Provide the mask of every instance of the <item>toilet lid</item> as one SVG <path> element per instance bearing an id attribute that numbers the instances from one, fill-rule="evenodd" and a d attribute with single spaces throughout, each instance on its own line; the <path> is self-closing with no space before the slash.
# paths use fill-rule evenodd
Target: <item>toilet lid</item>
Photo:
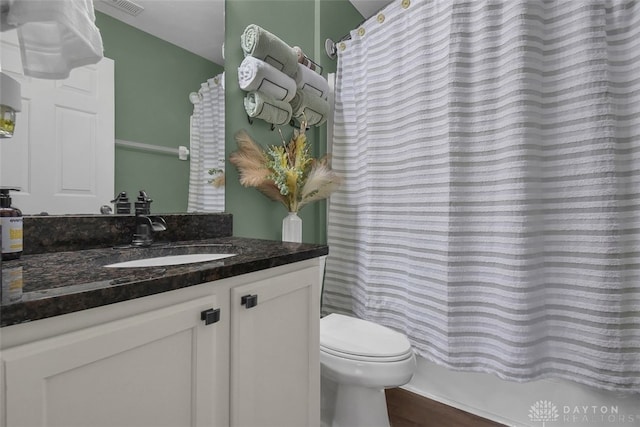
<path id="1" fill-rule="evenodd" d="M 368 358 L 405 358 L 412 353 L 410 343 L 406 336 L 387 327 L 364 320 L 334 313 L 322 318 L 320 324 L 320 347 L 333 353 L 338 352 L 346 355 L 361 356 Z"/>

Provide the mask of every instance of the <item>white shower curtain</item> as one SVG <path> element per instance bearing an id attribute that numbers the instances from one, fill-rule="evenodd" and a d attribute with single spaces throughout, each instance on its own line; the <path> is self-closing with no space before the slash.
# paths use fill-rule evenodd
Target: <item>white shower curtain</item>
<path id="1" fill-rule="evenodd" d="M 188 212 L 222 212 L 225 208 L 225 200 L 224 185 L 217 187 L 210 183 L 217 175 L 208 174 L 211 169 L 224 169 L 225 125 L 224 75 L 221 74 L 202 83 L 198 92 L 193 96 L 194 110 L 191 119 L 190 166 Z"/>
<path id="2" fill-rule="evenodd" d="M 324 311 L 351 313 L 406 332 L 419 355 L 452 369 L 487 372 L 515 381 L 560 377 L 607 389 L 640 392 L 640 2 L 629 0 L 412 0 L 395 2 L 351 33 L 351 39 L 339 45 L 332 166 L 345 177 L 343 186 L 331 199 L 328 223 L 329 256 L 325 274 Z"/>

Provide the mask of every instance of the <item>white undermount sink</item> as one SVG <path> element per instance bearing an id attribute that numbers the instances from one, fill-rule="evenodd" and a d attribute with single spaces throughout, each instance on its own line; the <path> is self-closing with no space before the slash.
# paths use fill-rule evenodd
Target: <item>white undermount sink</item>
<path id="1" fill-rule="evenodd" d="M 112 268 L 129 268 L 152 267 L 157 267 L 177 265 L 211 261 L 218 260 L 234 256 L 236 254 L 223 254 L 203 253 L 200 254 L 170 255 L 166 256 L 146 258 L 122 262 L 106 265 L 103 267 Z"/>

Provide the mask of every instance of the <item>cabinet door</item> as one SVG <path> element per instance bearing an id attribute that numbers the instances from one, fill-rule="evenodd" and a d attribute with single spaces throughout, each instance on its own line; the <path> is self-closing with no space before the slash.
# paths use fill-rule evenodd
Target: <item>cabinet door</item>
<path id="1" fill-rule="evenodd" d="M 215 400 L 215 344 L 217 324 L 206 325 L 201 319 L 201 311 L 216 307 L 216 296 L 207 296 L 165 308 L 6 350 L 2 354 L 5 371 L 5 418 L 7 426 L 80 426 L 84 427 L 143 426 L 210 426 L 214 424 Z"/>
<path id="2" fill-rule="evenodd" d="M 230 379 L 231 399 L 231 425 L 237 427 L 298 427 L 319 425 L 319 307 L 318 268 L 310 268 L 251 284 L 236 287 L 231 290 L 231 375 Z M 249 302 L 242 303 L 242 298 L 247 296 Z"/>

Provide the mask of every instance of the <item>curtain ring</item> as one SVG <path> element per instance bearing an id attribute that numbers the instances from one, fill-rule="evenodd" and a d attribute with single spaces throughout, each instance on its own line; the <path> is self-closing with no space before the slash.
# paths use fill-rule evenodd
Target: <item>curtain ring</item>
<path id="1" fill-rule="evenodd" d="M 195 105 L 199 103 L 202 99 L 202 94 L 198 92 L 191 92 L 189 95 L 189 99 L 192 104 Z"/>

